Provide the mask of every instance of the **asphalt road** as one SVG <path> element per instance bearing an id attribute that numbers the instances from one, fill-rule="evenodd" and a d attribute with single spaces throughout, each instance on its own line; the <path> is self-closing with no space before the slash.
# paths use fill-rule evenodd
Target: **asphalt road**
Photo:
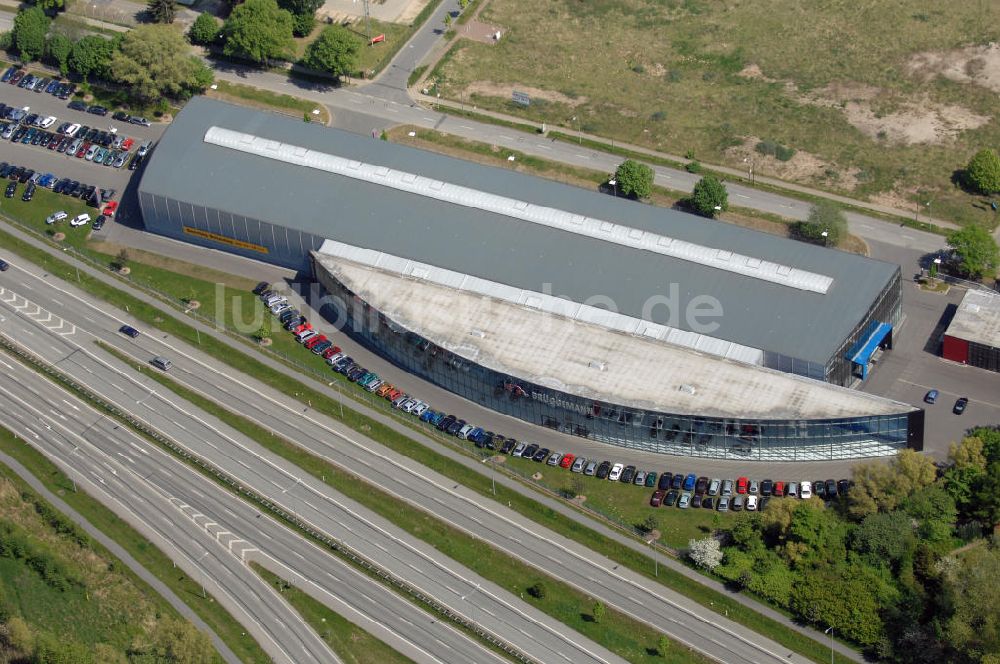
<path id="1" fill-rule="evenodd" d="M 29 347 L 45 346 L 47 359 L 107 400 L 149 422 L 152 427 L 212 461 L 245 485 L 253 486 L 275 504 L 326 533 L 433 598 L 542 662 L 620 662 L 618 657 L 538 611 L 505 590 L 469 572 L 360 505 L 346 499 L 291 464 L 277 458 L 233 429 L 179 400 L 150 379 L 143 376 L 91 346 L 90 328 L 104 337 L 115 339 L 118 325 L 110 311 L 100 312 L 67 290 L 59 290 L 52 279 L 41 282 L 16 267 L 3 274 L 0 302 L 9 317 L 4 326 L 33 321 L 32 327 L 19 326 L 14 337 Z M 54 313 L 37 305 L 50 299 Z M 16 294 L 12 280 L 18 280 L 18 288 L 28 299 Z M 182 361 L 175 353 L 175 368 Z"/>
<path id="2" fill-rule="evenodd" d="M 278 662 L 335 662 L 339 660 L 286 603 L 280 600 L 275 591 L 240 560 L 241 553 L 250 547 L 245 539 L 217 539 L 169 502 L 171 494 L 159 487 L 175 477 L 178 468 L 150 445 L 34 371 L 5 356 L 0 384 L 5 406 L 0 412 L 0 422 L 63 468 L 83 490 L 96 497 L 151 540 L 193 579 L 201 582 L 223 606 L 251 632 L 268 654 Z"/>
<path id="3" fill-rule="evenodd" d="M 101 315 L 67 291 L 58 294 L 50 277 L 47 287 L 35 287 L 30 276 L 9 287 L 18 288 L 37 305 L 57 312 L 77 327 L 74 339 L 87 329 L 143 362 L 158 354 L 172 358 L 171 378 L 178 380 L 322 456 L 388 490 L 545 572 L 559 576 L 583 591 L 722 661 L 805 661 L 772 642 L 702 608 L 688 608 L 690 602 L 682 596 L 637 575 L 571 541 L 534 524 L 522 524 L 524 518 L 404 458 L 398 458 L 374 442 L 342 428 L 337 423 L 312 412 L 302 412 L 302 405 L 226 368 L 214 368 L 217 363 L 174 341 L 146 334 L 133 341 L 115 333 L 119 323 L 106 307 Z M 257 472 L 248 482 L 262 490 L 300 496 L 299 484 L 307 479 Z M 149 407 L 154 398 L 141 398 L 142 404 L 159 417 L 185 423 L 192 418 L 183 414 L 167 417 L 172 405 Z M 476 599 L 475 603 L 467 591 L 459 596 L 469 600 L 482 621 L 489 614 L 491 623 L 503 616 Z M 108 391 L 121 390 L 113 376 L 107 376 Z M 200 436 L 208 442 L 220 436 L 207 430 Z M 183 437 L 199 436 L 186 424 Z M 527 651 L 544 661 L 550 661 L 534 650 Z M 350 532 L 364 532 L 359 523 Z M 232 452 L 217 451 L 233 459 Z M 226 428 L 220 425 L 213 425 L 213 431 Z M 304 500 L 306 508 L 314 507 Z"/>

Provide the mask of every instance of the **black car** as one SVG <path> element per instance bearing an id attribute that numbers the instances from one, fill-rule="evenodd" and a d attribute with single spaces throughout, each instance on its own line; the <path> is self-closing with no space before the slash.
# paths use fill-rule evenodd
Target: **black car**
<path id="1" fill-rule="evenodd" d="M 968 405 L 969 399 L 965 397 L 960 397 L 955 403 L 953 407 L 953 413 L 959 415 L 964 413 Z"/>
<path id="2" fill-rule="evenodd" d="M 261 295 L 264 291 L 269 289 L 270 285 L 267 281 L 258 283 L 256 287 L 252 291 L 254 295 Z"/>
<path id="3" fill-rule="evenodd" d="M 76 85 L 72 83 L 68 84 L 65 84 L 63 88 L 59 94 L 60 99 L 64 100 L 69 98 L 76 90 Z"/>
<path id="4" fill-rule="evenodd" d="M 16 192 L 17 182 L 12 180 L 7 186 L 5 192 L 5 198 L 12 198 Z"/>
<path id="5" fill-rule="evenodd" d="M 297 320 L 300 315 L 301 315 L 299 311 L 295 309 L 291 309 L 281 313 L 279 319 L 283 324 L 291 320 Z"/>
<path id="6" fill-rule="evenodd" d="M 761 495 L 766 497 L 771 495 L 773 490 L 773 481 L 770 479 L 764 479 L 760 486 Z"/>
<path id="7" fill-rule="evenodd" d="M 65 195 L 74 196 L 79 191 L 80 183 L 74 180 L 65 185 L 61 193 Z"/>
<path id="8" fill-rule="evenodd" d="M 68 104 L 68 108 L 75 110 L 82 111 L 87 111 L 87 105 L 83 102 L 78 100 L 74 100 Z"/>
<path id="9" fill-rule="evenodd" d="M 539 449 L 539 445 L 531 443 L 522 452 L 521 457 L 523 458 L 532 459 L 538 450 Z"/>
<path id="10" fill-rule="evenodd" d="M 0 260 L 0 271 L 6 271 L 9 269 L 9 265 L 6 261 Z"/>
<path id="11" fill-rule="evenodd" d="M 445 430 L 449 435 L 453 435 L 457 434 L 459 430 L 467 424 L 465 420 L 461 419 L 458 419 L 448 426 L 446 430 Z"/>
<path id="12" fill-rule="evenodd" d="M 517 442 L 516 439 L 509 438 L 505 440 L 501 449 L 501 453 L 509 455 L 516 446 Z"/>
<path id="13" fill-rule="evenodd" d="M 128 170 L 136 170 L 141 164 L 143 160 L 143 157 L 137 154 L 131 159 L 128 165 Z"/>
<path id="14" fill-rule="evenodd" d="M 32 145 L 39 145 L 43 143 L 43 141 L 46 145 L 49 139 L 49 133 L 42 131 L 38 131 L 32 139 L 31 142 Z"/>
<path id="15" fill-rule="evenodd" d="M 662 506 L 674 506 L 677 502 L 679 495 L 678 491 L 674 490 L 670 490 L 664 498 L 662 502 Z"/>
<path id="16" fill-rule="evenodd" d="M 837 482 L 837 486 L 838 494 L 845 497 L 847 497 L 851 482 L 847 479 L 843 479 Z"/>
<path id="17" fill-rule="evenodd" d="M 547 459 L 550 454 L 550 450 L 547 448 L 539 448 L 532 457 L 531 457 L 533 461 L 541 463 Z"/>
<path id="18" fill-rule="evenodd" d="M 36 186 L 34 182 L 29 182 L 26 187 L 22 195 L 22 201 L 27 202 L 31 201 L 35 192 Z"/>
<path id="19" fill-rule="evenodd" d="M 449 427 L 455 422 L 457 418 L 452 415 L 448 415 L 438 423 L 436 428 L 441 431 L 445 431 Z"/>
<path id="20" fill-rule="evenodd" d="M 825 481 L 825 493 L 827 498 L 832 499 L 837 497 L 838 495 L 837 483 L 831 479 Z"/>
<path id="21" fill-rule="evenodd" d="M 80 196 L 81 200 L 89 201 L 93 198 L 96 191 L 96 187 L 92 185 L 88 186 L 87 185 L 85 190 L 81 191 Z"/>
<path id="22" fill-rule="evenodd" d="M 822 499 L 826 498 L 825 493 L 825 484 L 823 480 L 818 480 L 813 483 L 813 493 L 818 497 Z"/>
<path id="23" fill-rule="evenodd" d="M 13 169 L 14 171 L 15 166 L 3 162 L 0 166 L 0 179 L 5 179 L 9 174 Z"/>
<path id="24" fill-rule="evenodd" d="M 24 124 L 30 126 L 36 123 L 40 116 L 34 113 L 32 113 L 27 116 L 23 119 Z"/>
<path id="25" fill-rule="evenodd" d="M 700 506 L 703 508 L 711 510 L 715 508 L 715 499 L 711 496 L 703 496 Z"/>
<path id="26" fill-rule="evenodd" d="M 106 222 L 107 218 L 105 215 L 99 215 L 94 221 L 91 228 L 95 231 L 99 231 L 103 226 Z"/>
<path id="27" fill-rule="evenodd" d="M 693 508 L 698 508 L 702 506 L 703 498 L 708 498 L 707 496 L 703 497 L 702 495 L 696 494 L 692 497 L 690 507 Z"/>
<path id="28" fill-rule="evenodd" d="M 117 111 L 112 116 L 114 120 L 126 122 L 130 120 L 130 116 L 122 111 Z"/>
<path id="29" fill-rule="evenodd" d="M 108 114 L 108 110 L 104 107 L 99 105 L 93 105 L 88 108 L 87 111 L 89 113 L 100 116 L 105 116 Z"/>
<path id="30" fill-rule="evenodd" d="M 619 479 L 622 483 L 630 484 L 635 476 L 636 466 L 630 465 L 625 467 Z"/>
<path id="31" fill-rule="evenodd" d="M 659 477 L 657 488 L 658 490 L 665 491 L 669 490 L 671 488 L 672 478 L 672 474 L 669 472 L 663 472 Z"/>
<path id="32" fill-rule="evenodd" d="M 119 332 L 128 336 L 132 338 L 135 338 L 140 335 L 138 330 L 128 325 L 124 325 L 119 328 Z"/>
<path id="33" fill-rule="evenodd" d="M 671 489 L 679 490 L 682 488 L 685 477 L 683 473 L 678 473 L 673 476 L 671 483 Z"/>
<path id="34" fill-rule="evenodd" d="M 611 465 L 610 461 L 603 461 L 598 467 L 595 474 L 598 479 L 606 479 L 610 471 Z"/>
<path id="35" fill-rule="evenodd" d="M 116 190 L 112 189 L 101 189 L 101 202 L 107 202 L 111 201 L 114 197 Z"/>
<path id="36" fill-rule="evenodd" d="M 28 169 L 23 171 L 18 179 L 20 183 L 24 184 L 28 182 L 35 173 L 35 171 L 31 169 Z"/>

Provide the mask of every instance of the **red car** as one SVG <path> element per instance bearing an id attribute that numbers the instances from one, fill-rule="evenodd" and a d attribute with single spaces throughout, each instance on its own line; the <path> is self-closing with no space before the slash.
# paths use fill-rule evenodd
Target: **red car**
<path id="1" fill-rule="evenodd" d="M 650 507 L 659 507 L 662 503 L 663 499 L 665 495 L 665 491 L 661 490 L 657 490 L 653 492 L 650 501 Z"/>
<path id="2" fill-rule="evenodd" d="M 91 143 L 87 142 L 83 142 L 78 149 L 75 155 L 78 158 L 83 158 L 91 146 Z"/>
<path id="3" fill-rule="evenodd" d="M 563 456 L 563 457 L 560 463 L 560 467 L 566 469 L 571 467 L 576 458 L 574 454 L 568 453 Z"/>
<path id="4" fill-rule="evenodd" d="M 343 351 L 339 346 L 333 346 L 322 353 L 322 357 L 325 359 L 329 359 L 334 355 Z"/>
<path id="5" fill-rule="evenodd" d="M 114 216 L 115 213 L 119 204 L 117 201 L 109 201 L 102 212 L 104 215 L 109 217 Z"/>
<path id="6" fill-rule="evenodd" d="M 739 477 L 737 481 L 737 494 L 744 494 L 748 493 L 748 487 L 749 481 L 747 477 Z"/>
<path id="7" fill-rule="evenodd" d="M 306 341 L 304 345 L 306 349 L 311 349 L 315 346 L 322 342 L 327 340 L 327 337 L 321 334 L 313 338 Z"/>
<path id="8" fill-rule="evenodd" d="M 134 142 L 134 138 L 129 137 L 124 140 L 120 146 L 122 150 L 126 151 L 130 150 Z"/>
<path id="9" fill-rule="evenodd" d="M 785 486 L 784 482 L 779 481 L 774 484 L 773 492 L 772 495 L 776 497 L 780 497 L 784 496 Z"/>

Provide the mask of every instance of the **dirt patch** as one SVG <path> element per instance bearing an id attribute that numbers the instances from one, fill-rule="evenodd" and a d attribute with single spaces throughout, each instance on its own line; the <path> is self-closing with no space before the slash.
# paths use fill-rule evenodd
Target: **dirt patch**
<path id="1" fill-rule="evenodd" d="M 918 53 L 911 57 L 906 66 L 908 74 L 922 80 L 928 80 L 938 75 L 957 82 L 970 83 L 1000 93 L 1000 44 L 993 43 L 985 45 L 974 46 L 948 51 Z"/>
<path id="2" fill-rule="evenodd" d="M 499 32 L 502 34 L 502 29 L 498 26 L 481 22 L 474 19 L 462 26 L 459 34 L 463 37 L 479 42 L 497 45 L 498 42 L 494 36 Z"/>
<path id="3" fill-rule="evenodd" d="M 775 156 L 761 154 L 756 151 L 756 146 L 762 139 L 752 136 L 744 139 L 744 143 L 726 150 L 726 158 L 745 167 L 744 159 L 752 156 L 755 172 L 759 175 L 771 175 L 782 179 L 796 181 L 814 181 L 848 191 L 854 190 L 858 183 L 858 169 L 839 169 L 834 164 L 807 152 L 799 150 L 787 161 L 778 160 Z"/>
<path id="4" fill-rule="evenodd" d="M 881 115 L 868 103 L 850 102 L 843 107 L 848 122 L 871 138 L 906 145 L 939 143 L 952 139 L 963 131 L 980 127 L 989 122 L 990 117 L 977 114 L 966 108 L 956 105 L 935 104 L 925 99 L 921 102 L 907 102 L 899 110 Z"/>
<path id="5" fill-rule="evenodd" d="M 554 103 L 560 103 L 572 107 L 587 103 L 589 99 L 584 96 L 572 98 L 559 92 L 521 85 L 503 84 L 486 81 L 476 81 L 467 86 L 465 93 L 470 96 L 476 94 L 484 96 L 510 99 L 514 90 L 528 94 L 531 98 L 540 99 Z"/>

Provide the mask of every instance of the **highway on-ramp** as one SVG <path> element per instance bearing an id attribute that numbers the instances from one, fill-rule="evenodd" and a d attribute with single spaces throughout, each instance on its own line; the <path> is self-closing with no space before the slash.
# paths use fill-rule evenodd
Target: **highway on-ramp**
<path id="1" fill-rule="evenodd" d="M 719 660 L 751 662 L 808 661 L 777 644 L 690 601 L 678 594 L 542 527 L 525 520 L 517 514 L 405 458 L 398 457 L 372 441 L 235 371 L 199 354 L 197 350 L 158 334 L 146 334 L 133 341 L 114 332 L 125 318 L 102 305 L 100 310 L 72 294 L 72 288 L 63 284 L 58 292 L 51 277 L 40 282 L 25 274 L 21 287 L 35 283 L 36 304 L 57 308 L 64 317 L 143 362 L 155 355 L 166 355 L 174 361 L 171 377 L 349 470 L 507 552 L 546 573 L 557 576 L 594 597 Z M 274 488 L 298 495 L 301 491 L 286 478 L 284 485 L 274 482 Z M 461 601 L 481 606 L 476 593 L 462 592 Z M 490 611 L 479 611 L 480 621 L 491 616 Z"/>

